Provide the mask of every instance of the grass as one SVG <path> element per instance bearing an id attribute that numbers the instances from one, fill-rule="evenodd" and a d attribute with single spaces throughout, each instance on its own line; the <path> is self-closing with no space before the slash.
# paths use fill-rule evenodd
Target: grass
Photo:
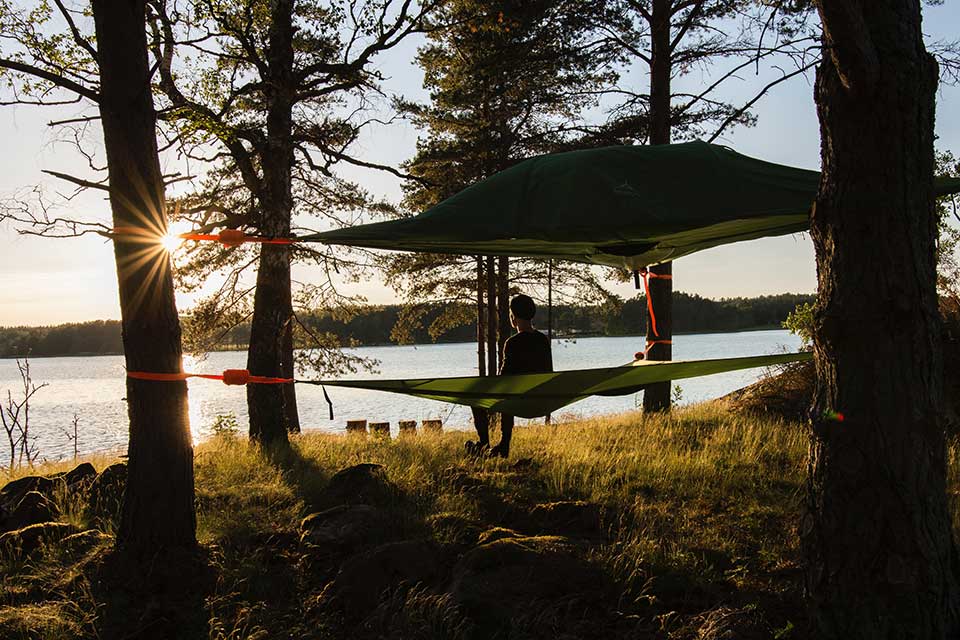
<path id="1" fill-rule="evenodd" d="M 610 585 L 603 611 L 574 612 L 558 603 L 542 603 L 514 623 L 509 637 L 560 637 L 573 626 L 600 637 L 661 637 L 678 639 L 720 637 L 730 620 L 758 620 L 779 638 L 804 638 L 797 532 L 805 472 L 807 437 L 802 425 L 773 419 L 730 413 L 715 405 L 698 405 L 657 417 L 633 413 L 517 429 L 511 461 L 472 461 L 462 454 L 467 432 L 428 434 L 385 442 L 365 438 L 310 434 L 294 438 L 290 451 L 265 453 L 236 436 L 223 435 L 197 446 L 195 466 L 201 564 L 207 576 L 184 586 L 178 616 L 192 616 L 192 624 L 181 624 L 177 636 L 240 640 L 281 637 L 331 638 L 345 635 L 344 620 L 324 606 L 323 590 L 344 558 L 313 558 L 298 545 L 298 522 L 321 504 L 328 479 L 339 470 L 362 461 L 382 464 L 404 498 L 390 513 L 396 538 L 434 540 L 450 566 L 476 543 L 474 533 L 497 527 L 522 530 L 535 505 L 576 499 L 600 506 L 603 533 L 576 540 L 580 555 L 602 571 Z M 78 549 L 50 548 L 28 561 L 0 561 L 0 636 L 12 638 L 109 638 L 110 616 L 121 610 L 135 630 L 139 602 L 116 602 L 116 594 L 102 587 L 111 537 Z M 467 638 L 472 634 L 441 582 L 387 594 L 376 610 L 348 628 L 353 638 Z M 955 447 L 951 448 L 949 478 L 955 529 L 960 533 L 960 461 Z M 58 496 L 68 521 L 85 526 L 82 512 L 69 495 Z"/>

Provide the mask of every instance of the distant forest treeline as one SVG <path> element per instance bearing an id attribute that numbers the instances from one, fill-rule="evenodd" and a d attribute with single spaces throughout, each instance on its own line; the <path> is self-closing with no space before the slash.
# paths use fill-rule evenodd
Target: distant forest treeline
<path id="1" fill-rule="evenodd" d="M 798 304 L 814 300 L 814 295 L 792 294 L 713 300 L 676 291 L 673 296 L 674 332 L 718 332 L 777 327 Z M 20 327 L 0 328 L 0 357 L 118 354 L 122 352 L 120 322 L 108 320 L 43 327 Z M 613 336 L 641 334 L 645 332 L 645 298 L 641 296 L 621 303 L 596 306 L 555 306 L 553 310 L 553 329 L 558 336 L 601 335 Z M 397 305 L 365 307 L 347 321 L 325 313 L 310 314 L 302 320 L 313 330 L 327 332 L 339 336 L 343 344 L 375 345 L 392 343 L 391 332 L 403 307 Z M 423 316 L 421 326 L 412 333 L 415 343 L 433 343 L 427 329 L 443 310 L 435 305 Z M 239 348 L 245 346 L 249 335 L 249 325 L 239 325 L 223 337 L 222 348 Z M 437 342 L 465 342 L 475 339 L 474 325 L 465 325 L 445 332 Z M 546 329 L 546 309 L 541 309 L 536 320 L 538 327 Z"/>

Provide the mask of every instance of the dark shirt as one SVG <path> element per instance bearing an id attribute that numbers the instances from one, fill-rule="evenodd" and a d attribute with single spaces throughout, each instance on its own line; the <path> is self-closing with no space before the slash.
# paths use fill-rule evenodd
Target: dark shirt
<path id="1" fill-rule="evenodd" d="M 550 341 L 543 333 L 534 330 L 520 332 L 510 337 L 505 344 L 499 375 L 553 372 L 552 356 Z"/>

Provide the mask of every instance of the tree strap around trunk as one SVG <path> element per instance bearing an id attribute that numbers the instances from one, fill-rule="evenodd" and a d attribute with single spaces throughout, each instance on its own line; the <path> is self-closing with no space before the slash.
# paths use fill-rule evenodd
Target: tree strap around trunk
<path id="1" fill-rule="evenodd" d="M 653 305 L 650 293 L 649 282 L 649 278 L 657 278 L 667 280 L 672 280 L 672 275 L 666 274 L 657 274 L 649 271 L 645 268 L 634 271 L 634 276 L 635 286 L 638 290 L 641 286 L 641 279 L 645 295 L 651 324 L 651 328 L 655 336 L 659 337 Z M 644 355 L 649 349 L 649 345 L 661 343 L 666 344 L 671 341 L 650 341 Z"/>

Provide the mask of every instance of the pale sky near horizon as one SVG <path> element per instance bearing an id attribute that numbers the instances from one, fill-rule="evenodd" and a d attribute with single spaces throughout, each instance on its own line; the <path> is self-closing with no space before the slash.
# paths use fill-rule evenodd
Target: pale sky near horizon
<path id="1" fill-rule="evenodd" d="M 11 227 L 0 225 L 0 326 L 51 324 L 120 317 L 111 245 L 98 236 L 59 240 L 18 236 Z M 814 252 L 807 234 L 726 245 L 686 257 L 674 264 L 674 289 L 713 298 L 781 293 L 812 293 L 816 288 Z M 779 163 L 812 169 L 819 169 L 819 129 L 813 102 L 812 72 L 808 78 L 798 77 L 768 93 L 753 110 L 758 117 L 757 127 L 735 129 L 719 141 L 744 154 Z M 46 122 L 63 114 L 76 115 L 81 108 L 53 110 L 24 106 L 0 108 L 0 137 L 7 151 L 0 158 L 0 199 L 40 183 L 49 191 L 70 192 L 70 188 L 41 173 L 42 168 L 92 176 L 85 163 L 67 144 L 57 144 Z M 413 155 L 418 132 L 405 124 L 372 131 L 363 138 L 357 155 L 377 162 L 396 165 Z M 378 63 L 390 79 L 388 89 L 409 97 L 424 98 L 421 72 L 411 64 L 417 42 L 409 42 Z M 949 149 L 960 155 L 960 87 L 945 86 L 938 91 L 937 148 Z M 955 39 L 960 32 L 960 7 L 956 2 L 924 9 L 924 31 L 933 39 Z M 354 169 L 347 174 L 373 193 L 395 200 L 400 195 L 399 180 L 382 173 Z M 88 194 L 58 211 L 79 218 L 109 220 L 109 206 L 98 194 Z M 365 296 L 370 303 L 394 302 L 393 290 L 377 281 L 347 286 L 348 291 Z M 750 97 L 771 76 L 748 74 L 726 96 L 736 104 Z M 633 296 L 632 284 L 611 287 L 622 296 Z M 296 267 L 294 278 L 310 279 L 310 270 Z M 701 75 L 684 77 L 683 83 L 699 84 L 704 80 Z M 189 306 L 190 298 L 177 295 L 181 311 Z M 646 81 L 639 75 L 634 83 Z"/>

